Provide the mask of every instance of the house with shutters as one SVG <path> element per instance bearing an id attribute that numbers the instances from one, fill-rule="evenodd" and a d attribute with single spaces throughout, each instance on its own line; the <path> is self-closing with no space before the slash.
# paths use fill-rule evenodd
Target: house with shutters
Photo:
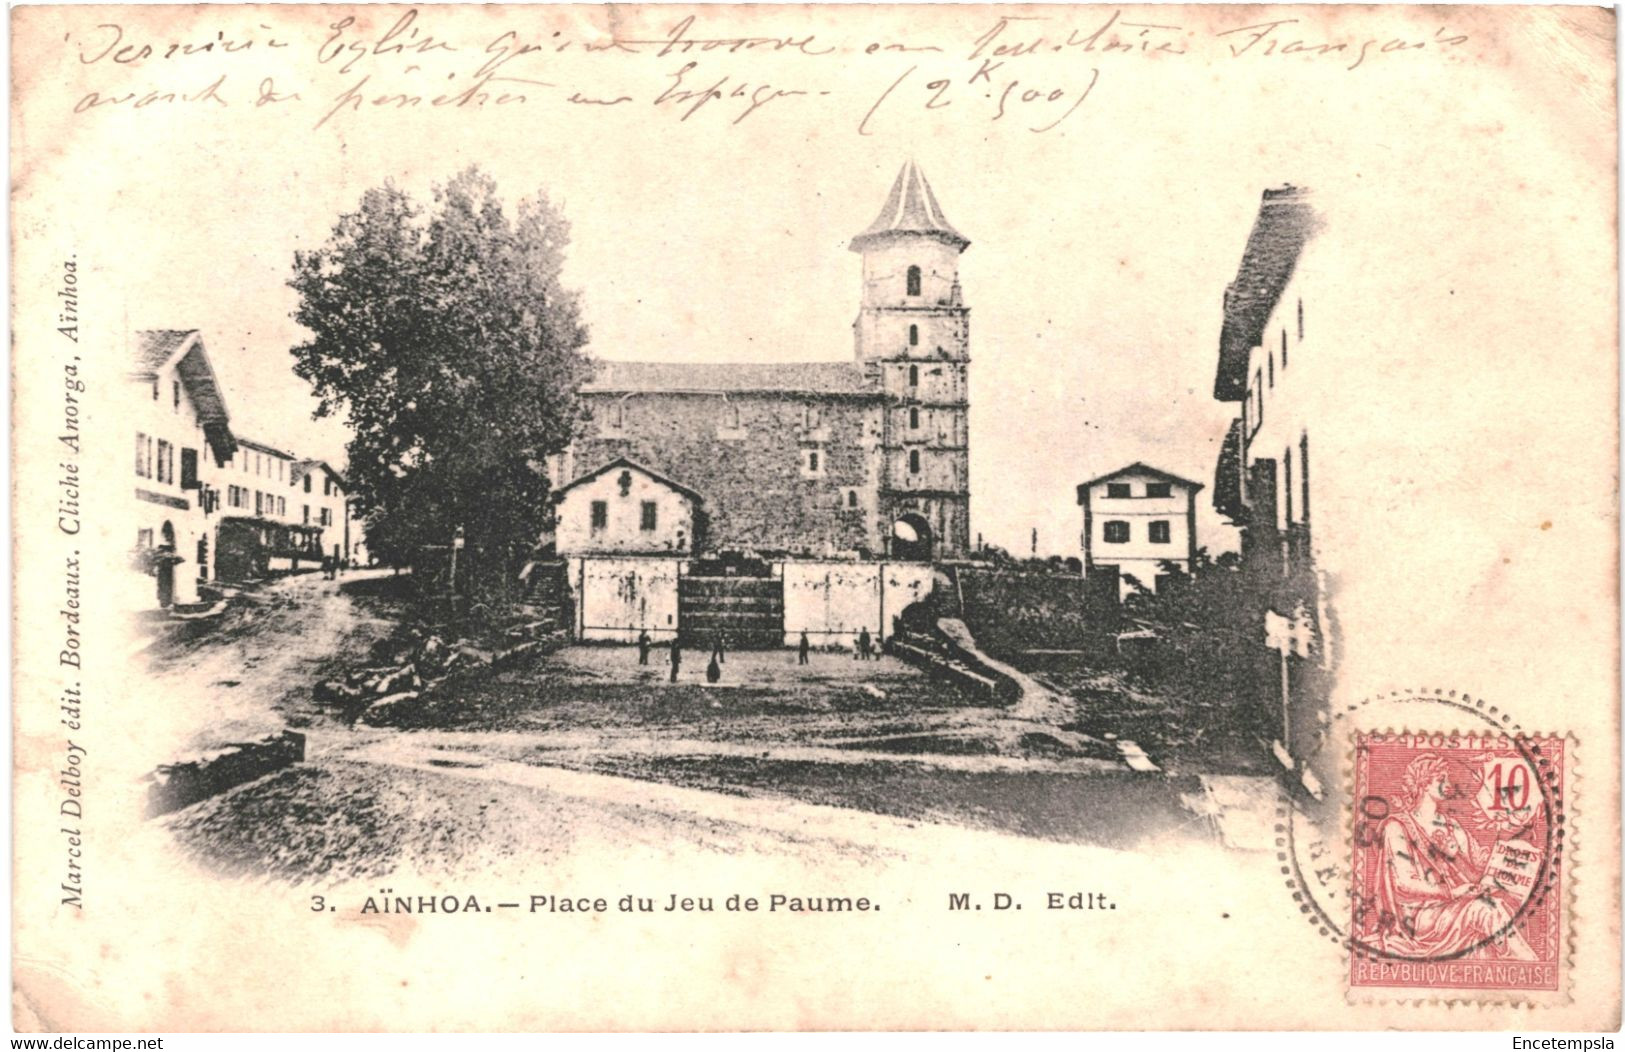
<path id="1" fill-rule="evenodd" d="M 1105 567 L 1114 567 L 1128 589 L 1129 576 L 1154 592 L 1158 579 L 1171 569 L 1188 574 L 1194 565 L 1198 545 L 1194 500 L 1204 485 L 1138 462 L 1079 484 L 1076 490 L 1083 517 L 1081 544 L 1085 576 Z"/>
<path id="2" fill-rule="evenodd" d="M 224 511 L 215 525 L 220 577 L 238 580 L 261 577 L 271 573 L 315 567 L 323 557 L 321 527 L 300 522 L 298 459 L 293 453 L 255 439 L 239 436 L 237 453 L 221 466 L 218 481 L 224 500 Z"/>
<path id="3" fill-rule="evenodd" d="M 213 479 L 238 451 L 225 401 L 200 331 L 143 330 L 133 334 L 124 393 L 134 455 L 130 499 L 130 573 L 120 586 L 124 607 L 137 610 L 186 606 L 199 601 L 198 582 L 213 577 L 215 549 L 211 533 L 223 512 L 221 492 Z"/>
<path id="4" fill-rule="evenodd" d="M 570 482 L 555 494 L 558 527 L 557 546 L 562 553 L 692 554 L 698 544 L 703 543 L 703 500 L 696 491 L 622 456 Z"/>
<path id="5" fill-rule="evenodd" d="M 1318 423 L 1347 417 L 1347 378 L 1316 349 L 1314 305 L 1318 294 L 1325 314 L 1341 313 L 1328 306 L 1347 286 L 1346 280 L 1323 280 L 1329 254 L 1321 236 L 1325 224 L 1308 189 L 1288 186 L 1265 190 L 1235 276 L 1226 289 L 1214 384 L 1215 399 L 1235 405 L 1236 415 L 1225 436 L 1215 469 L 1214 508 L 1240 529 L 1242 570 L 1263 590 L 1263 615 L 1242 630 L 1256 641 L 1259 659 L 1279 668 L 1262 703 L 1279 714 L 1279 735 L 1273 743 L 1275 755 L 1315 793 L 1330 771 L 1317 775 L 1307 767 L 1311 757 L 1326 761 L 1325 712 L 1334 660 L 1311 531 L 1311 434 Z"/>
<path id="6" fill-rule="evenodd" d="M 304 526 L 314 526 L 320 530 L 320 549 L 324 556 L 333 558 L 341 565 L 365 564 L 365 544 L 359 519 L 353 515 L 346 480 L 332 465 L 320 459 L 304 459 L 294 464 L 291 474 L 293 493 L 289 500 L 289 519 Z"/>

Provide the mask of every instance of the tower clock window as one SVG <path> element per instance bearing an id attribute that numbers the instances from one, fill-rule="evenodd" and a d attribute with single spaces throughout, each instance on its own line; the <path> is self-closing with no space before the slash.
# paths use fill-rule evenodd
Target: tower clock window
<path id="1" fill-rule="evenodd" d="M 909 267 L 907 273 L 907 296 L 914 297 L 921 295 L 921 269 L 915 265 Z"/>

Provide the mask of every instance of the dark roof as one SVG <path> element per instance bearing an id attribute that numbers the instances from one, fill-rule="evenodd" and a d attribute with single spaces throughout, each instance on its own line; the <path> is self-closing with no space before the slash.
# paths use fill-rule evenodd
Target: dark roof
<path id="1" fill-rule="evenodd" d="M 1293 273 L 1303 247 L 1320 226 L 1307 189 L 1289 186 L 1265 191 L 1236 276 L 1225 292 L 1219 359 L 1213 396 L 1220 401 L 1239 401 L 1245 396 L 1247 363 L 1252 348 L 1261 344 L 1263 326 Z"/>
<path id="2" fill-rule="evenodd" d="M 869 227 L 853 239 L 850 246 L 853 251 L 863 251 L 876 241 L 895 235 L 912 234 L 931 236 L 963 251 L 971 243 L 948 222 L 922 172 L 912 159 L 904 164 L 879 215 Z"/>
<path id="3" fill-rule="evenodd" d="M 132 372 L 138 376 L 156 374 L 181 347 L 194 337 L 200 336 L 198 330 L 181 330 L 159 329 L 137 331 L 134 347 L 134 357 Z"/>
<path id="4" fill-rule="evenodd" d="M 613 470 L 620 468 L 635 470 L 670 488 L 686 495 L 696 502 L 702 502 L 703 498 L 698 492 L 626 457 L 618 457 L 613 460 L 576 478 L 563 486 L 559 487 L 554 493 L 555 500 L 571 489 Z"/>
<path id="5" fill-rule="evenodd" d="M 237 440 L 240 446 L 266 454 L 283 458 L 289 460 L 295 460 L 294 455 L 279 448 L 244 437 L 239 436 Z"/>
<path id="6" fill-rule="evenodd" d="M 584 393 L 688 392 L 723 393 L 778 392 L 829 395 L 881 395 L 877 383 L 870 380 L 858 362 L 759 363 L 600 361 L 595 378 L 582 387 Z"/>
<path id="7" fill-rule="evenodd" d="M 1193 493 L 1203 488 L 1204 484 L 1153 467 L 1141 462 L 1136 462 L 1127 466 L 1078 484 L 1077 491 L 1079 504 L 1084 503 L 1084 494 L 1089 487 L 1128 474 L 1147 474 L 1188 487 Z"/>
<path id="8" fill-rule="evenodd" d="M 295 462 L 291 470 L 291 481 L 297 484 L 307 473 L 312 473 L 318 468 L 325 470 L 343 490 L 348 488 L 343 476 L 324 460 L 314 459 L 306 459 Z"/>
<path id="9" fill-rule="evenodd" d="M 178 376 L 185 385 L 199 421 L 218 460 L 223 461 L 235 452 L 238 443 L 230 430 L 228 413 L 221 388 L 198 330 L 160 330 L 139 330 L 135 335 L 131 376 L 135 379 L 151 379 L 173 359 Z"/>

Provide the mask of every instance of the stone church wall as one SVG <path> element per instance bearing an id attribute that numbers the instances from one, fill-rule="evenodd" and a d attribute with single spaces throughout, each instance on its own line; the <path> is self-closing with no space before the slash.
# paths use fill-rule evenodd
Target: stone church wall
<path id="1" fill-rule="evenodd" d="M 728 548 L 815 555 L 881 548 L 876 494 L 879 480 L 880 403 L 873 399 L 766 394 L 691 394 L 660 392 L 626 396 L 599 394 L 587 396 L 594 418 L 574 447 L 575 470 L 585 471 L 623 455 L 701 493 L 706 521 L 703 546 L 712 550 Z M 620 401 L 620 426 L 614 426 L 610 405 Z M 817 468 L 811 467 L 808 454 L 817 452 Z"/>

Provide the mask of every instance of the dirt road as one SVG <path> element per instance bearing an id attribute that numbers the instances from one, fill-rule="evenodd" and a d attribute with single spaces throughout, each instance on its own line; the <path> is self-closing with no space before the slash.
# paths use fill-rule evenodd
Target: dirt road
<path id="1" fill-rule="evenodd" d="M 149 744 L 156 762 L 182 758 L 229 743 L 248 740 L 295 726 L 319 724 L 326 718 L 311 702 L 311 689 L 321 678 L 351 663 L 393 627 L 394 604 L 383 598 L 354 594 L 353 584 L 389 577 L 389 570 L 348 571 L 339 581 L 328 581 L 319 573 L 299 574 L 245 590 L 215 625 L 191 640 L 156 642 L 146 653 L 150 690 L 163 704 L 162 734 Z"/>

